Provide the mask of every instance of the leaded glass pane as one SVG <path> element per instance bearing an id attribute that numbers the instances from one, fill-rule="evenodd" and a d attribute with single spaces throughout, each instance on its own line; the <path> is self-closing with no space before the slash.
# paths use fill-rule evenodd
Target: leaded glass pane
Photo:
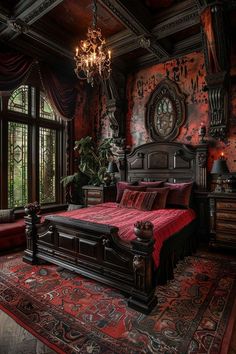
<path id="1" fill-rule="evenodd" d="M 27 125 L 13 122 L 8 122 L 8 208 L 23 206 L 27 203 L 28 199 L 28 192 L 27 181 L 28 175 L 27 170 L 28 160 L 27 162 L 28 150 L 28 143 L 27 139 L 28 133 L 28 129 Z"/>
<path id="2" fill-rule="evenodd" d="M 51 129 L 43 128 L 41 126 L 39 134 L 39 160 L 40 182 L 39 180 L 40 202 L 42 204 L 47 203 L 51 203 L 56 201 L 55 177 L 56 167 L 56 131 Z"/>
<path id="3" fill-rule="evenodd" d="M 12 111 L 28 114 L 28 86 L 24 85 L 22 85 L 13 92 L 9 99 L 8 105 L 8 109 Z"/>
<path id="4" fill-rule="evenodd" d="M 158 103 L 156 108 L 155 117 L 155 128 L 159 135 L 164 137 L 170 134 L 174 128 L 175 124 L 175 117 L 173 105 L 171 101 L 168 97 L 163 97 Z"/>
<path id="5" fill-rule="evenodd" d="M 50 103 L 49 102 L 47 98 L 43 92 L 41 92 L 40 95 L 40 117 L 43 118 L 47 119 L 54 120 L 56 119 L 56 115 L 52 108 Z"/>

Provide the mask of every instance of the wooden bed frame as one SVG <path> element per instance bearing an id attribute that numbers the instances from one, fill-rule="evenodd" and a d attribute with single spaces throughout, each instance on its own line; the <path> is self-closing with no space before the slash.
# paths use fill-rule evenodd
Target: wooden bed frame
<path id="1" fill-rule="evenodd" d="M 150 230 L 148 238 L 139 237 L 132 241 L 128 245 L 123 243 L 118 236 L 118 228 L 110 225 L 104 225 L 53 215 L 46 217 L 44 222 L 40 224 L 40 216 L 37 215 L 38 207 L 32 204 L 26 209 L 27 217 L 25 215 L 27 244 L 23 259 L 26 263 L 37 264 L 43 261 L 50 262 L 118 289 L 129 295 L 128 302 L 129 306 L 143 313 L 149 313 L 158 302 L 155 295 L 156 277 L 156 272 L 154 268 L 152 256 L 154 241 Z M 173 182 L 194 181 L 196 186 L 200 190 L 206 190 L 206 168 L 207 148 L 205 144 L 193 148 L 177 143 L 158 143 L 154 142 L 137 147 L 131 154 L 123 158 L 123 166 L 126 173 L 126 180 L 133 182 L 139 180 L 166 180 Z M 182 239 L 187 242 L 193 237 L 194 227 L 193 222 L 178 235 L 178 241 Z M 168 247 L 168 242 L 165 242 L 163 248 L 165 252 Z M 177 235 L 173 235 L 169 241 L 175 240 Z"/>

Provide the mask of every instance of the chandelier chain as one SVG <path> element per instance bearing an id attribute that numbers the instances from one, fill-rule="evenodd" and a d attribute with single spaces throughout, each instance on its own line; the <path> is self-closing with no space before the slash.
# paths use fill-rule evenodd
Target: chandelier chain
<path id="1" fill-rule="evenodd" d="M 96 0 L 94 0 L 93 5 L 93 28 L 95 29 L 97 26 L 97 4 Z"/>
<path id="2" fill-rule="evenodd" d="M 93 19 L 92 26 L 88 28 L 87 37 L 85 40 L 81 40 L 79 45 L 76 49 L 75 57 L 74 57 L 76 64 L 75 73 L 79 79 L 84 79 L 93 86 L 94 82 L 100 80 L 106 80 L 110 77 L 111 69 L 111 51 L 106 49 L 105 46 L 106 42 L 103 36 L 102 37 L 101 29 L 97 27 L 97 4 L 96 0 L 93 0 Z"/>

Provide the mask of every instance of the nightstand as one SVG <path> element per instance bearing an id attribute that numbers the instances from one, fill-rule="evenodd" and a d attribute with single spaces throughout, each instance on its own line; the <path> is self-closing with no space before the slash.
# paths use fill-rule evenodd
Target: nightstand
<path id="1" fill-rule="evenodd" d="M 84 203 L 86 207 L 94 205 L 101 203 L 110 202 L 115 202 L 116 200 L 116 187 L 115 185 L 107 186 L 104 185 L 98 186 L 87 185 L 82 187 L 83 191 L 84 199 Z"/>
<path id="2" fill-rule="evenodd" d="M 236 249 L 236 193 L 209 193 L 210 211 L 210 241 L 209 245 L 212 247 L 217 247 L 219 246 L 227 248 Z"/>

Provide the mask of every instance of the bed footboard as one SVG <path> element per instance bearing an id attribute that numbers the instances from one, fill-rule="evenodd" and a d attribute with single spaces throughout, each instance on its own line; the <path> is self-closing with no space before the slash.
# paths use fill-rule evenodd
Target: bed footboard
<path id="1" fill-rule="evenodd" d="M 24 253 L 23 260 L 28 263 L 35 264 L 45 261 L 52 263 L 113 287 L 129 295 L 128 302 L 129 306 L 143 313 L 149 313 L 157 303 L 157 299 L 155 295 L 154 268 L 152 256 L 154 242 L 151 222 L 150 229 L 144 236 L 137 227 L 133 228 L 136 235 L 136 239 L 127 244 L 123 243 L 119 238 L 118 233 L 118 228 L 110 225 L 105 225 L 82 221 L 59 216 L 47 216 L 44 222 L 40 224 L 40 216 L 36 215 L 39 210 L 38 206 L 34 209 L 31 204 L 31 208 L 26 208 L 27 216 L 25 216 L 26 229 L 27 247 Z"/>

